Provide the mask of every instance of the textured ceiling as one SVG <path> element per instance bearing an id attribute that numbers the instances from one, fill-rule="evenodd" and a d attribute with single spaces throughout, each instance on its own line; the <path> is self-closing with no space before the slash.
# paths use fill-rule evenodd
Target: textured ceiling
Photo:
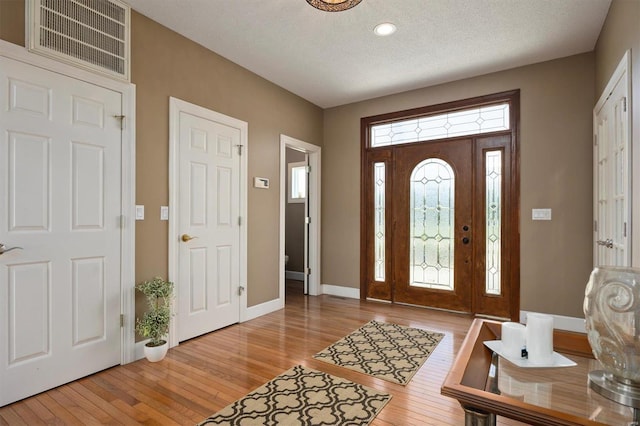
<path id="1" fill-rule="evenodd" d="M 323 108 L 335 106 L 585 52 L 592 51 L 612 0 L 365 0 L 350 10 L 333 13 L 320 11 L 300 0 L 127 0 L 132 8 L 234 62 Z M 384 38 L 373 35 L 374 25 L 386 21 L 392 22 L 399 28 L 394 35 Z"/>

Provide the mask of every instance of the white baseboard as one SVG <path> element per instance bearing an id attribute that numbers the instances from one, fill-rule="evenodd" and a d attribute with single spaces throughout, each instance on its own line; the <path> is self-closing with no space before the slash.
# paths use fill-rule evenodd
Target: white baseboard
<path id="1" fill-rule="evenodd" d="M 551 314 L 553 318 L 554 322 L 554 328 L 557 329 L 581 333 L 586 333 L 585 319 Z M 520 323 L 526 324 L 526 318 L 529 311 L 520 311 Z"/>
<path id="2" fill-rule="evenodd" d="M 242 322 L 257 318 L 259 317 L 284 308 L 284 298 L 279 298 L 281 299 L 276 299 L 253 306 L 247 308 L 245 315 Z"/>
<path id="3" fill-rule="evenodd" d="M 360 297 L 360 289 L 358 288 L 347 287 L 325 284 L 321 284 L 320 294 L 325 294 L 348 298 L 359 299 Z"/>
<path id="4" fill-rule="evenodd" d="M 285 270 L 285 275 L 286 279 L 290 279 L 300 281 L 304 281 L 304 272 L 292 271 Z"/>

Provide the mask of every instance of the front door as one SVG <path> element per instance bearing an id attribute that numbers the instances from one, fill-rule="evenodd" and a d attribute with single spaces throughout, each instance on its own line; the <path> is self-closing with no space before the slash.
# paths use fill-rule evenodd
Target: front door
<path id="1" fill-rule="evenodd" d="M 175 241 L 179 244 L 178 255 L 179 312 L 178 325 L 178 340 L 182 341 L 239 322 L 240 316 L 240 174 L 241 130 L 195 111 L 189 112 L 188 108 L 179 112 L 178 137 L 178 234 Z"/>
<path id="2" fill-rule="evenodd" d="M 471 242 L 472 234 L 472 139 L 419 143 L 395 149 L 393 174 L 394 218 L 393 247 L 394 259 L 398 266 L 394 269 L 395 301 L 399 302 L 431 306 L 458 311 L 470 312 L 472 296 L 473 251 Z"/>
<path id="3" fill-rule="evenodd" d="M 513 91 L 441 105 L 363 118 L 361 248 L 362 297 L 517 320 L 519 316 L 519 225 L 517 139 L 517 117 L 519 94 Z"/>
<path id="4" fill-rule="evenodd" d="M 0 57 L 0 177 L 0 243 L 23 247 L 0 255 L 0 406 L 121 363 L 121 281 L 121 128 L 122 94 L 49 71 Z"/>

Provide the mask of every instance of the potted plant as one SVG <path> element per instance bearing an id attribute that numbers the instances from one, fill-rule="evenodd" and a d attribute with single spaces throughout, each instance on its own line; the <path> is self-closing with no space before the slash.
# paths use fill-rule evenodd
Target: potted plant
<path id="1" fill-rule="evenodd" d="M 173 282 L 167 281 L 160 277 L 154 277 L 152 280 L 144 281 L 136 285 L 136 289 L 145 295 L 148 307 L 142 318 L 138 318 L 136 322 L 136 331 L 142 336 L 151 339 L 144 347 L 144 352 L 147 359 L 151 362 L 156 362 L 162 360 L 165 356 L 168 349 L 168 342 L 163 338 L 168 334 L 171 317 L 171 306 L 173 295 L 174 286 Z"/>

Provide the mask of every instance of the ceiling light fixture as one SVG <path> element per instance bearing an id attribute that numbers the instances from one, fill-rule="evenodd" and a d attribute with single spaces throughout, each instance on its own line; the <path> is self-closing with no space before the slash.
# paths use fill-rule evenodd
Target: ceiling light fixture
<path id="1" fill-rule="evenodd" d="M 387 36 L 392 34 L 396 32 L 396 26 L 392 23 L 387 22 L 385 23 L 381 23 L 375 26 L 374 30 L 373 30 L 376 35 L 381 36 Z"/>
<path id="2" fill-rule="evenodd" d="M 362 0 L 306 0 L 310 5 L 320 10 L 330 12 L 337 12 L 346 10 L 351 8 L 359 4 Z"/>

